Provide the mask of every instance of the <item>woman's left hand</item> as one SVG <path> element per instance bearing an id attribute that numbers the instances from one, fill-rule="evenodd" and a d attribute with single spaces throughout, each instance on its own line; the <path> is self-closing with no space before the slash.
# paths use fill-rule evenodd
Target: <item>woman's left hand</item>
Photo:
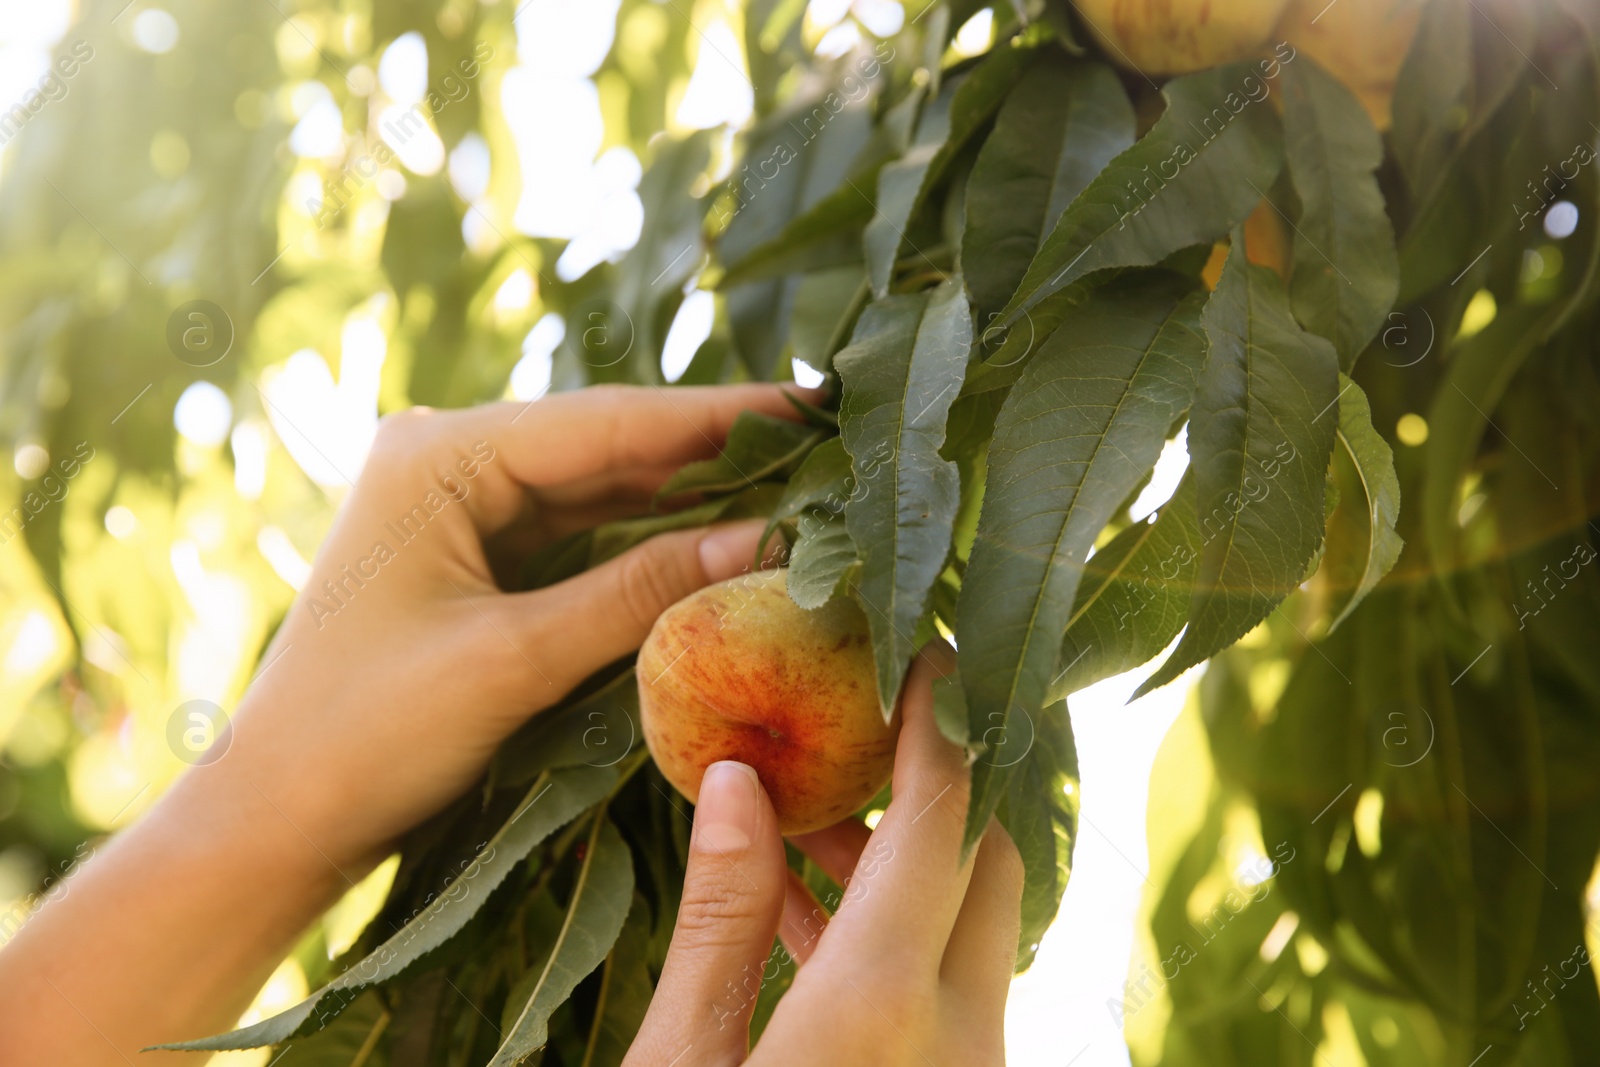
<path id="1" fill-rule="evenodd" d="M 592 570 L 535 592 L 505 592 L 521 559 L 559 537 L 609 520 L 646 513 L 657 488 L 683 463 L 715 455 L 741 410 L 793 415 L 778 387 L 752 385 L 693 389 L 594 388 L 540 400 L 457 411 L 412 411 L 384 420 L 369 458 L 239 708 L 221 755 L 189 770 L 139 821 L 94 855 L 0 952 L 0 1063 L 99 1065 L 191 1063 L 191 1053 L 138 1053 L 142 1047 L 228 1030 L 307 925 L 390 851 L 400 835 L 469 789 L 504 738 L 596 670 L 637 648 L 662 610 L 705 584 L 732 577 L 752 565 L 762 522 L 660 534 Z"/>
<path id="2" fill-rule="evenodd" d="M 662 534 L 579 576 L 535 592 L 503 593 L 526 555 L 564 535 L 648 510 L 653 493 L 682 464 L 715 454 L 740 410 L 795 414 L 776 386 L 697 388 L 596 387 L 527 404 L 505 403 L 458 411 L 413 410 L 384 419 L 364 471 L 329 534 L 237 717 L 230 762 L 248 765 L 251 779 L 335 864 L 358 863 L 464 791 L 480 775 L 498 744 L 536 712 L 553 705 L 592 672 L 638 648 L 660 611 L 697 589 L 750 568 L 762 523 L 748 522 Z"/>

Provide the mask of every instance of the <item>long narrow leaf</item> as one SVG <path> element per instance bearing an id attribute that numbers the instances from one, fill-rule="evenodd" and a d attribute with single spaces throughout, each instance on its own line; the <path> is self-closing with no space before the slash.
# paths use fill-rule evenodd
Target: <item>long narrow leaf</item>
<path id="1" fill-rule="evenodd" d="M 1246 263 L 1242 240 L 1237 240 L 1203 316 L 1212 351 L 1197 390 L 1188 439 L 1196 485 L 1201 552 L 1197 583 L 1190 602 L 1187 630 L 1172 654 L 1138 692 L 1149 692 L 1243 636 L 1299 585 L 1323 538 L 1326 473 L 1337 425 L 1338 359 L 1330 342 L 1302 330 L 1294 321 L 1282 282 L 1271 269 Z"/>
<path id="2" fill-rule="evenodd" d="M 639 1030 L 655 989 L 648 969 L 649 905 L 637 892 L 621 931 L 607 958 L 596 998 L 587 1051 L 580 1067 L 619 1067 Z"/>
<path id="3" fill-rule="evenodd" d="M 1152 521 L 1136 523 L 1122 532 L 1090 558 L 1061 648 L 1060 665 L 1046 700 L 1062 699 L 1076 690 L 1145 663 L 1161 652 L 1182 631 L 1198 564 L 1200 540 L 1196 522 L 1193 479 L 1187 476 Z"/>
<path id="4" fill-rule="evenodd" d="M 1134 142 L 1136 117 L 1122 85 L 1110 68 L 1098 63 L 1067 63 L 1046 52 L 1031 65 L 1004 103 L 975 163 L 966 189 L 963 264 L 969 289 L 979 310 L 994 311 L 1004 306 L 1025 275 L 1030 262 L 1070 204 L 1114 157 Z"/>
<path id="5" fill-rule="evenodd" d="M 1099 291 L 1063 323 L 1028 366 L 1001 409 L 990 451 L 987 486 L 976 539 L 960 595 L 957 646 L 973 736 L 990 745 L 975 767 L 967 833 L 969 844 L 980 835 L 1029 739 L 1045 699 L 1089 549 L 1108 520 L 1155 463 L 1172 423 L 1190 403 L 1206 349 L 1199 314 L 1202 298 L 1191 279 L 1160 273 L 1127 278 Z"/>
<path id="6" fill-rule="evenodd" d="M 1397 562 L 1404 543 L 1396 531 L 1400 505 L 1400 487 L 1390 447 L 1372 426 L 1370 408 L 1366 396 L 1355 383 L 1342 375 L 1337 440 L 1340 452 L 1334 468 L 1341 473 L 1341 504 L 1329 526 L 1329 542 L 1324 566 L 1329 567 L 1345 599 L 1329 627 L 1330 632 L 1347 618 Z"/>
<path id="7" fill-rule="evenodd" d="M 856 592 L 866 608 L 876 661 L 879 699 L 886 719 L 892 714 L 900 684 L 915 649 L 912 638 L 933 584 L 946 564 L 960 489 L 956 464 L 938 455 L 945 440 L 948 412 L 958 392 L 972 342 L 972 325 L 961 280 L 954 277 L 930 293 L 891 297 L 866 309 L 852 344 L 834 360 L 843 381 L 841 435 L 858 488 L 845 510 L 848 529 L 864 564 Z"/>
<path id="8" fill-rule="evenodd" d="M 947 83 L 926 106 L 918 121 L 915 140 L 902 158 L 885 166 L 879 174 L 875 211 L 864 233 L 865 256 L 873 293 L 880 298 L 887 294 L 893 266 L 906 239 L 905 233 L 918 207 L 960 149 L 999 106 L 1021 74 L 1032 49 L 1028 43 L 1020 42 L 997 48 L 968 73 Z"/>
<path id="9" fill-rule="evenodd" d="M 367 987 L 390 980 L 459 932 L 484 904 L 491 893 L 540 842 L 601 799 L 616 781 L 617 772 L 611 768 L 582 766 L 547 772 L 535 781 L 513 815 L 472 862 L 433 902 L 367 957 L 291 1009 L 247 1027 L 205 1039 L 160 1046 L 167 1049 L 216 1051 L 254 1048 L 276 1044 L 327 1025 Z"/>
<path id="10" fill-rule="evenodd" d="M 1040 250 L 1000 318 L 1001 325 L 1014 322 L 1039 301 L 1090 272 L 1110 267 L 1152 265 L 1183 248 L 1216 240 L 1245 218 L 1274 181 L 1282 165 L 1281 128 L 1253 64 L 1240 63 L 1170 80 L 1163 89 L 1168 108 L 1143 139 L 1115 158 L 1070 206 Z"/>
<path id="11" fill-rule="evenodd" d="M 489 1067 L 514 1067 L 546 1044 L 550 1015 L 569 997 L 576 985 L 606 958 L 622 929 L 633 897 L 634 873 L 628 846 L 604 813 L 597 816 L 577 871 L 562 926 L 548 956 L 528 992 L 527 998 L 492 1060 Z"/>
<path id="12" fill-rule="evenodd" d="M 1293 267 L 1289 289 L 1295 317 L 1305 328 L 1333 341 L 1343 367 L 1348 370 L 1382 325 L 1399 291 L 1399 261 L 1393 232 L 1374 173 L 1383 158 L 1382 141 L 1356 96 L 1305 57 L 1284 69 L 1285 129 L 1288 171 L 1302 208 L 1295 229 Z"/>

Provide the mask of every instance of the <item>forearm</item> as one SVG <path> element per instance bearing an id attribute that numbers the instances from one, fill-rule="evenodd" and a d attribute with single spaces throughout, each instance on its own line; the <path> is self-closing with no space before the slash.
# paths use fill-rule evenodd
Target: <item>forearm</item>
<path id="1" fill-rule="evenodd" d="M 193 1054 L 138 1054 L 138 1050 L 155 1043 L 192 1038 L 230 1028 L 267 976 L 309 923 L 371 865 L 340 871 L 241 773 L 217 774 L 226 761 L 186 775 L 140 822 L 105 845 L 45 902 L 0 954 L 0 1063 L 72 1065 L 196 1063 Z"/>

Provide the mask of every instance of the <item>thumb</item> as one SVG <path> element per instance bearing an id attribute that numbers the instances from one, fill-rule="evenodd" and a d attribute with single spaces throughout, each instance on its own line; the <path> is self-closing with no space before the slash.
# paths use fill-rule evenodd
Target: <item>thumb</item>
<path id="1" fill-rule="evenodd" d="M 701 785 L 677 923 L 651 1005 L 624 1067 L 659 1067 L 686 1062 L 714 1067 L 744 1063 L 748 1047 L 748 1027 L 782 912 L 786 889 L 786 861 L 773 809 L 753 770 L 744 764 L 724 760 L 708 768 Z"/>
<path id="2" fill-rule="evenodd" d="M 544 589 L 495 598 L 509 615 L 511 632 L 521 635 L 516 646 L 526 650 L 553 700 L 600 668 L 638 649 L 663 610 L 704 586 L 734 577 L 750 568 L 765 522 L 761 519 L 659 534 L 594 568 Z"/>

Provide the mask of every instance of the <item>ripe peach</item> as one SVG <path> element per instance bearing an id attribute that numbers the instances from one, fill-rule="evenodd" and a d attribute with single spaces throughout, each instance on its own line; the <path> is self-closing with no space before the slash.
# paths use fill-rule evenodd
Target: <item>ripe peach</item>
<path id="1" fill-rule="evenodd" d="M 783 834 L 803 833 L 830 825 L 859 809 L 881 789 L 891 774 L 900 719 L 898 711 L 887 725 L 879 709 L 866 619 L 854 602 L 840 598 L 815 611 L 798 608 L 787 595 L 784 570 L 767 570 L 707 587 L 675 604 L 660 616 L 640 650 L 637 667 L 644 738 L 662 774 L 691 801 L 696 799 L 705 768 L 720 760 L 737 760 L 754 768 L 772 800 Z"/>
<path id="2" fill-rule="evenodd" d="M 1247 57 L 1264 45 L 1288 0 L 1075 0 L 1075 5 L 1110 57 L 1147 75 L 1188 73 Z"/>
<path id="3" fill-rule="evenodd" d="M 1423 5 L 1403 0 L 1344 0 L 1333 6 L 1322 0 L 1292 0 L 1278 28 L 1278 33 L 1333 74 L 1358 97 L 1379 130 L 1389 129 L 1396 80 L 1420 21 Z"/>
<path id="4" fill-rule="evenodd" d="M 1288 278 L 1289 240 L 1282 218 L 1274 207 L 1264 198 L 1246 219 L 1243 225 L 1247 260 L 1251 263 L 1270 267 L 1282 277 Z M 1229 248 L 1229 243 L 1218 241 L 1200 276 L 1207 289 L 1214 290 L 1219 280 L 1226 261 Z"/>

